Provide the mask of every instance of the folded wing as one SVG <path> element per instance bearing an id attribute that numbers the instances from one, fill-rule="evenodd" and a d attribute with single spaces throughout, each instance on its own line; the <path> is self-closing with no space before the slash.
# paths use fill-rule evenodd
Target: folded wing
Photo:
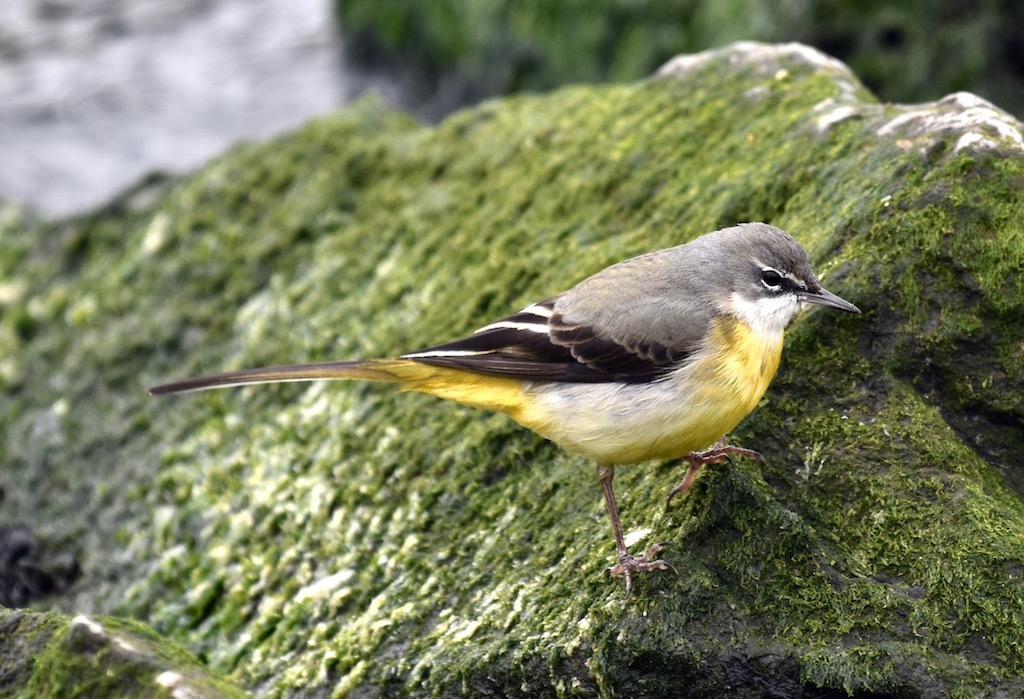
<path id="1" fill-rule="evenodd" d="M 648 299 L 647 307 L 630 306 L 622 311 L 630 317 L 620 317 L 613 324 L 592 324 L 581 318 L 566 317 L 559 309 L 560 295 L 535 303 L 464 338 L 404 355 L 400 358 L 429 364 L 500 376 L 533 380 L 590 383 L 611 382 L 642 383 L 655 380 L 690 357 L 697 349 L 706 325 L 700 318 L 691 318 L 690 327 L 682 331 L 677 327 L 669 334 L 659 325 L 672 322 L 670 318 L 659 317 L 657 299 Z"/>

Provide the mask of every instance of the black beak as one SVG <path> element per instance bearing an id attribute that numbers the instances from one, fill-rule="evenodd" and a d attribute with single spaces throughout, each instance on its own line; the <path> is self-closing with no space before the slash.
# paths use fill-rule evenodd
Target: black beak
<path id="1" fill-rule="evenodd" d="M 821 287 L 816 290 L 812 291 L 811 290 L 798 292 L 800 300 L 808 303 L 820 305 L 859 314 L 862 313 L 858 307 L 835 294 Z"/>

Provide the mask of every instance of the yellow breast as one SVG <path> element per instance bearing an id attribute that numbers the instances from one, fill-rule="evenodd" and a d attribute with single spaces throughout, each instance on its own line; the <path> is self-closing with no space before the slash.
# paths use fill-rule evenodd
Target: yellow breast
<path id="1" fill-rule="evenodd" d="M 712 328 L 707 341 L 694 359 L 656 382 L 636 384 L 570 384 L 540 383 L 527 386 L 517 410 L 504 410 L 515 420 L 558 444 L 564 449 L 604 464 L 625 464 L 657 459 L 672 459 L 709 446 L 730 431 L 757 405 L 777 370 L 782 348 L 782 331 L 765 336 L 733 316 L 723 316 Z"/>
<path id="2" fill-rule="evenodd" d="M 742 419 L 754 409 L 765 393 L 778 368 L 783 344 L 783 332 L 768 336 L 758 333 L 745 323 L 728 315 L 714 324 L 708 352 L 695 367 L 690 383 L 694 391 L 694 406 L 701 406 L 697 423 L 691 427 L 700 435 L 700 443 L 706 447 L 736 427 Z"/>

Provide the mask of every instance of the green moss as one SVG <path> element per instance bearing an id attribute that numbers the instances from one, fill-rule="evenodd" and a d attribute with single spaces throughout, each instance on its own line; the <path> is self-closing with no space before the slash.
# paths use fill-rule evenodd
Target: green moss
<path id="1" fill-rule="evenodd" d="M 663 695 L 684 684 L 697 696 L 721 696 L 723 683 L 860 692 L 961 692 L 995 683 L 1012 691 L 1024 673 L 1021 570 L 1024 517 L 1009 455 L 1021 439 L 1022 331 L 1011 322 L 1020 307 L 1020 205 L 1010 196 L 1024 172 L 1018 152 L 978 151 L 969 156 L 910 133 L 876 134 L 901 108 L 879 105 L 848 74 L 782 54 L 732 62 L 725 51 L 683 77 L 608 87 L 577 87 L 483 104 L 427 129 L 368 100 L 268 144 L 241 146 L 185 181 L 169 184 L 158 205 L 138 208 L 131 197 L 89 219 L 29 229 L 0 253 L 4 274 L 23 290 L 1 299 L 0 340 L 10 352 L 0 383 L 7 396 L 0 420 L 9 516 L 39 522 L 42 534 L 83 554 L 84 579 L 66 604 L 144 619 L 246 687 L 273 694 L 296 691 L 462 694 Z M 630 601 L 604 572 L 613 550 L 592 464 L 565 455 L 502 418 L 372 385 L 283 385 L 151 401 L 143 387 L 186 374 L 259 364 L 392 354 L 448 339 L 633 254 L 682 242 L 720 226 L 755 218 L 782 226 L 804 241 L 828 287 L 862 306 L 861 318 L 815 311 L 793 327 L 777 382 L 735 438 L 768 458 L 707 469 L 686 498 L 665 510 L 664 496 L 683 473 L 672 465 L 622 468 L 616 479 L 624 521 L 637 549 L 670 540 L 664 556 L 681 573 L 647 575 Z M 823 129 L 829 99 L 854 108 L 855 117 Z"/>
<path id="2" fill-rule="evenodd" d="M 244 694 L 237 688 L 207 672 L 191 655 L 158 636 L 142 624 L 128 620 L 99 617 L 88 619 L 79 616 L 73 620 L 56 613 L 27 613 L 0 609 L 0 625 L 4 632 L 4 643 L 0 655 L 0 665 L 5 669 L 0 684 L 0 696 L 40 699 L 51 697 L 169 697 L 173 696 L 240 697 Z"/>

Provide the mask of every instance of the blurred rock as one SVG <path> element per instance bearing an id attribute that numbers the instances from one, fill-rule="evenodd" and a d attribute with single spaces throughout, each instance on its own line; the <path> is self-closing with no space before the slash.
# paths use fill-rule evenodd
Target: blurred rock
<path id="1" fill-rule="evenodd" d="M 61 216 L 97 206 L 150 171 L 182 172 L 197 167 L 240 139 L 267 138 L 337 106 L 351 88 L 344 81 L 337 34 L 328 0 L 19 0 L 0 4 L 0 196 L 35 207 L 47 216 Z"/>

